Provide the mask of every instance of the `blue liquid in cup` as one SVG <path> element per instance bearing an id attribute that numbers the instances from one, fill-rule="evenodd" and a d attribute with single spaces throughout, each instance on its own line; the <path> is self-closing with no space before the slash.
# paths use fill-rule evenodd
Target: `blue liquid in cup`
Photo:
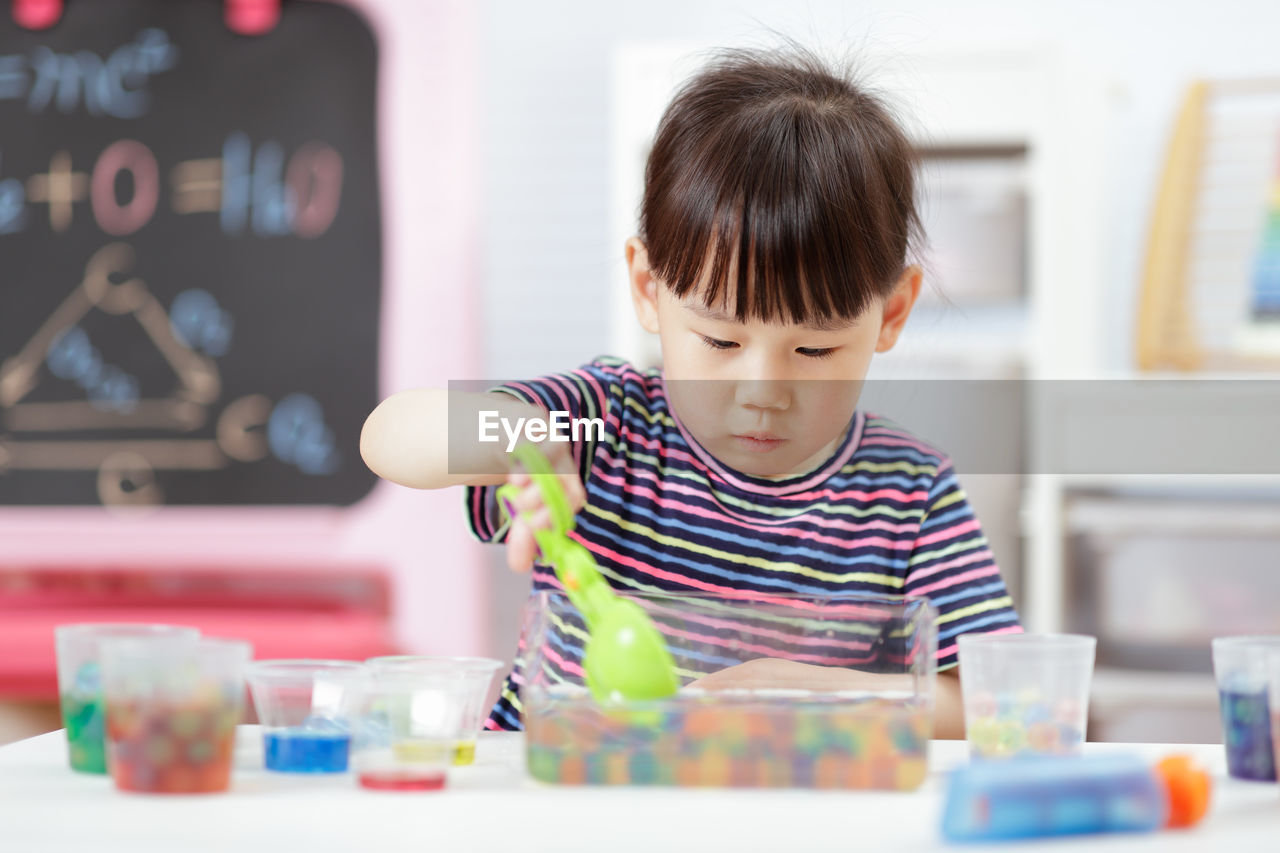
<path id="1" fill-rule="evenodd" d="M 1273 781 L 1277 779 L 1271 732 L 1271 723 L 1267 689 L 1257 691 L 1220 690 L 1220 702 L 1228 767 L 1231 776 L 1245 780 Z"/>
<path id="2" fill-rule="evenodd" d="M 264 734 L 265 765 L 268 770 L 296 773 L 338 773 L 347 771 L 350 740 L 349 732 L 343 731 L 318 731 L 305 727 L 292 727 Z"/>

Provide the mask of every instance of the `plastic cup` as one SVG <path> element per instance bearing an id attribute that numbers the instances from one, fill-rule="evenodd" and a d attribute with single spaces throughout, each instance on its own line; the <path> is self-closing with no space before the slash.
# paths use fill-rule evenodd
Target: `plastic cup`
<path id="1" fill-rule="evenodd" d="M 253 650 L 248 642 L 206 638 L 170 640 L 117 639 L 103 642 L 102 655 L 109 770 L 119 790 L 156 793 L 206 793 L 224 791 L 229 787 L 236 726 L 243 710 L 244 670 Z"/>
<path id="2" fill-rule="evenodd" d="M 61 625 L 54 628 L 61 715 L 67 736 L 70 767 L 76 771 L 101 774 L 107 773 L 100 652 L 102 640 L 113 638 L 152 638 L 199 637 L 198 628 L 159 624 L 107 624 L 89 623 Z"/>
<path id="3" fill-rule="evenodd" d="M 358 783 L 364 788 L 383 791 L 438 790 L 444 787 L 447 768 L 455 762 L 469 709 L 468 700 L 472 687 L 455 669 L 409 666 L 371 667 L 365 680 L 353 729 L 352 764 Z"/>
<path id="4" fill-rule="evenodd" d="M 1272 655 L 1270 661 L 1269 695 L 1270 727 L 1274 766 L 1280 769 L 1280 655 Z"/>
<path id="5" fill-rule="evenodd" d="M 957 641 L 965 712 L 966 732 L 972 758 L 999 759 L 1018 756 L 1079 755 L 1085 737 L 1089 694 L 1097 638 L 1085 635 L 1055 634 L 962 634 Z"/>
<path id="6" fill-rule="evenodd" d="M 1220 637 L 1212 640 L 1213 664 L 1218 687 L 1228 769 L 1230 776 L 1240 779 L 1259 781 L 1275 781 L 1277 764 L 1273 749 L 1268 691 L 1270 660 L 1280 654 L 1280 635 Z"/>
<path id="7" fill-rule="evenodd" d="M 326 773 L 345 772 L 348 767 L 351 719 L 365 667 L 358 662 L 330 660 L 270 660 L 250 663 L 246 674 L 264 736 L 264 763 L 267 770 L 294 773 Z"/>
<path id="8" fill-rule="evenodd" d="M 456 681 L 461 692 L 461 702 L 458 740 L 454 750 L 453 763 L 458 766 L 474 763 L 476 740 L 488 712 L 486 701 L 495 676 L 503 665 L 501 661 L 484 657 L 412 656 L 378 656 L 368 660 L 367 664 L 373 672 L 416 672 L 429 676 Z"/>

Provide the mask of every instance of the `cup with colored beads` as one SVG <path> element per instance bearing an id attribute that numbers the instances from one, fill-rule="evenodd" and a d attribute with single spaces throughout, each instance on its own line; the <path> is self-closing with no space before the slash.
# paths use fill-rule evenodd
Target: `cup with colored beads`
<path id="1" fill-rule="evenodd" d="M 1023 756 L 1080 754 L 1085 736 L 1088 701 L 1097 638 L 1084 635 L 1054 634 L 964 634 L 957 638 L 967 737 L 972 757 L 985 759 Z"/>
<path id="2" fill-rule="evenodd" d="M 424 677 L 456 682 L 460 695 L 459 735 L 453 758 L 454 765 L 466 765 L 474 762 L 476 739 L 489 709 L 486 702 L 496 674 L 503 665 L 500 661 L 484 657 L 403 655 L 371 658 L 366 663 L 374 673 L 421 673 Z"/>
<path id="3" fill-rule="evenodd" d="M 297 773 L 339 773 L 348 770 L 351 718 L 365 666 L 353 661 L 297 659 L 256 661 L 248 666 L 247 678 L 263 734 L 264 764 L 269 771 Z"/>
<path id="4" fill-rule="evenodd" d="M 225 791 L 229 787 L 236 727 L 243 709 L 244 671 L 253 649 L 244 641 L 208 638 L 181 638 L 174 640 L 113 639 L 102 643 L 103 687 L 109 768 L 117 789 L 151 793 L 207 793 Z"/>
<path id="5" fill-rule="evenodd" d="M 1280 635 L 1251 635 L 1213 638 L 1212 643 L 1213 664 L 1218 688 L 1228 773 L 1235 778 L 1256 781 L 1276 781 L 1277 765 L 1273 749 L 1269 693 L 1270 661 L 1280 655 Z"/>
<path id="6" fill-rule="evenodd" d="M 1280 767 L 1280 653 L 1270 655 L 1269 668 L 1269 689 L 1268 693 L 1269 703 L 1271 740 L 1273 749 L 1273 763 L 1275 767 Z"/>
<path id="7" fill-rule="evenodd" d="M 60 625 L 54 628 L 60 703 L 63 723 L 67 734 L 70 766 L 75 771 L 103 774 L 107 773 L 101 668 L 101 642 L 114 638 L 153 638 L 160 641 L 199 637 L 199 630 L 193 627 L 158 624 L 104 624 L 91 623 Z"/>

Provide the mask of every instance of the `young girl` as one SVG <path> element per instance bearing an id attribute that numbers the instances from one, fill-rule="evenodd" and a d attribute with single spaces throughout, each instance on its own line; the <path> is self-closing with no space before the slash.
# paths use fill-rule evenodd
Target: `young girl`
<path id="1" fill-rule="evenodd" d="M 505 528 L 493 494 L 508 479 L 523 489 L 515 507 L 537 527 L 548 519 L 528 475 L 509 473 L 506 439 L 462 447 L 455 434 L 485 409 L 511 423 L 557 411 L 604 421 L 603 436 L 586 429 L 572 443 L 544 443 L 578 512 L 574 536 L 592 551 L 608 581 L 624 590 L 828 595 L 858 592 L 926 595 L 939 612 L 937 737 L 963 735 L 955 637 L 962 632 L 1021 630 L 990 550 L 947 457 L 883 418 L 855 409 L 873 354 L 893 347 L 920 291 L 922 270 L 908 262 L 908 248 L 919 236 L 912 145 L 879 100 L 809 54 L 727 51 L 684 86 L 662 117 L 647 164 L 639 233 L 625 244 L 631 292 L 639 323 L 661 340 L 662 369 L 644 372 L 616 359 L 600 358 L 566 373 L 503 386 L 491 395 L 412 391 L 391 396 L 370 415 L 362 436 L 362 454 L 376 474 L 423 489 L 465 484 L 470 527 L 483 542 L 505 541 L 511 567 L 534 570 L 533 590 L 559 588 L 552 569 L 538 564 L 532 532 L 522 520 Z M 763 658 L 702 677 L 702 687 L 837 685 L 849 671 Z M 520 728 L 520 658 L 489 721 L 490 728 Z M 456 425 L 450 453 L 447 423 Z"/>

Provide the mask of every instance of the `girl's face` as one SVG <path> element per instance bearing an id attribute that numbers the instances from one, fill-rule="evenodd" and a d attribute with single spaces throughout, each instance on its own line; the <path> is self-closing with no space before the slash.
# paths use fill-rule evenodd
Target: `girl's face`
<path id="1" fill-rule="evenodd" d="M 873 353 L 891 349 L 919 291 L 920 271 L 909 267 L 892 295 L 877 302 L 856 320 L 816 326 L 735 320 L 732 304 L 708 306 L 700 296 L 702 287 L 679 299 L 649 272 L 643 245 L 633 238 L 626 247 L 636 310 L 642 326 L 660 336 L 666 385 L 672 408 L 690 434 L 717 459 L 737 471 L 757 477 L 786 477 L 810 471 L 831 455 L 850 423 Z"/>

